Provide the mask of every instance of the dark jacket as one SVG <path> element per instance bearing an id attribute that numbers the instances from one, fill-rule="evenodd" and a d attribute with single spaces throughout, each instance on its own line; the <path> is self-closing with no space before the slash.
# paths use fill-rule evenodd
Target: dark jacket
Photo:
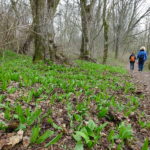
<path id="1" fill-rule="evenodd" d="M 147 59 L 147 55 L 146 51 L 142 50 L 141 49 L 138 53 L 137 58 L 140 62 L 141 61 L 140 58 L 141 55 L 143 55 L 143 61 L 145 62 Z"/>
<path id="2" fill-rule="evenodd" d="M 135 58 L 136 61 L 136 57 L 135 54 L 131 54 L 129 58 L 130 62 L 133 62 L 130 60 L 133 55 Z M 135 62 L 135 61 L 134 60 L 134 62 Z"/>

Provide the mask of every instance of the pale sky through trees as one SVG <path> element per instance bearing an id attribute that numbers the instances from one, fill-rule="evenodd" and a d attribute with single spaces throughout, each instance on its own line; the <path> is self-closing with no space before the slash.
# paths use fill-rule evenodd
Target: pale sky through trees
<path id="1" fill-rule="evenodd" d="M 138 44 L 140 45 L 145 42 L 150 43 L 146 41 L 144 35 L 148 34 L 148 31 L 150 12 L 146 11 L 150 8 L 150 0 L 114 0 L 116 5 L 112 4 L 113 0 L 107 0 L 106 9 L 106 16 L 108 16 L 106 19 L 109 29 L 108 34 L 110 43 L 108 44 L 111 50 L 113 46 L 113 53 L 116 48 L 116 45 L 125 51 L 129 49 L 128 46 L 135 48 Z M 59 0 L 57 11 L 52 18 L 55 20 L 52 20 L 52 24 L 49 24 L 51 16 L 48 12 L 44 13 L 47 9 L 46 5 L 48 2 L 47 0 L 31 0 L 35 2 L 38 1 L 45 3 L 44 7 L 45 11 L 41 12 L 42 16 L 41 15 L 42 20 L 38 27 L 42 26 L 51 30 L 49 25 L 53 25 L 52 29 L 55 34 L 53 35 L 54 39 L 59 46 L 59 47 L 63 47 L 62 49 L 74 52 L 78 54 L 81 47 L 82 37 L 82 19 L 81 8 L 81 4 L 82 0 Z M 17 32 L 12 32 L 12 37 L 16 37 L 15 42 L 13 38 L 11 42 L 16 43 L 20 37 L 23 39 L 19 44 L 21 45 L 14 44 L 13 47 L 15 49 L 19 49 L 26 41 L 26 37 L 30 36 L 30 26 L 32 25 L 33 17 L 31 11 L 30 0 L 6 0 L 0 0 L 1 7 L 0 11 L 3 11 L 1 22 L 1 32 L 4 30 L 12 29 L 12 25 Z M 90 7 L 91 11 L 88 15 L 88 11 L 86 13 L 88 19 L 84 19 L 89 21 L 89 25 L 84 29 L 89 28 L 89 33 L 86 34 L 90 36 L 89 38 L 90 44 L 91 54 L 94 57 L 100 56 L 103 52 L 104 37 L 103 32 L 103 24 L 104 4 L 104 0 L 85 0 L 87 6 L 83 10 L 89 10 L 89 3 L 93 1 L 94 7 Z M 9 40 L 10 42 L 9 36 L 4 34 L 1 34 L 1 43 L 6 43 L 7 46 Z M 135 11 L 132 11 L 135 3 Z M 129 45 L 129 41 L 130 42 L 135 42 Z M 20 36 L 21 37 L 17 36 L 19 31 Z M 46 32 L 42 32 L 43 36 Z M 8 37 L 8 41 L 4 38 Z M 57 2 L 55 0 L 50 1 Z M 118 39 L 118 45 L 116 44 Z M 9 25 L 8 27 L 5 25 Z M 130 15 L 133 14 L 133 16 Z"/>

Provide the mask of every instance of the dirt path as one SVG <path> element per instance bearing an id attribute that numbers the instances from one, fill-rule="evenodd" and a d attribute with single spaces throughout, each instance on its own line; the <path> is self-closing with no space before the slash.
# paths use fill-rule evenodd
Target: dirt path
<path id="1" fill-rule="evenodd" d="M 146 112 L 146 113 L 149 117 L 150 120 L 150 72 L 147 71 L 139 72 L 137 68 L 138 68 L 137 64 L 135 64 L 135 69 L 132 73 L 129 69 L 129 65 L 128 64 L 127 68 L 129 71 L 133 79 L 133 81 L 136 85 L 137 89 L 136 88 L 137 92 L 144 94 L 144 98 L 142 102 L 144 106 L 143 111 Z"/>
<path id="2" fill-rule="evenodd" d="M 135 69 L 132 73 L 129 69 L 129 65 L 128 64 L 127 68 L 131 74 L 131 75 L 133 78 L 133 80 L 135 83 L 144 85 L 144 93 L 147 92 L 145 93 L 150 94 L 150 70 L 149 72 L 147 71 L 139 72 L 137 68 L 138 68 L 137 64 L 135 64 Z"/>
<path id="3" fill-rule="evenodd" d="M 138 112 L 136 116 L 140 116 L 143 112 L 144 114 L 144 115 L 141 120 L 144 122 L 150 122 L 150 72 L 146 71 L 140 72 L 137 70 L 137 64 L 135 65 L 135 69 L 132 73 L 129 69 L 129 64 L 127 67 L 128 70 L 131 75 L 132 79 L 131 81 L 136 84 L 136 94 L 139 95 L 140 99 L 140 106 L 138 110 Z M 136 137 L 137 137 L 139 141 L 137 144 L 139 146 L 143 145 L 141 144 L 143 143 L 140 143 L 141 140 L 144 140 L 144 138 L 149 137 L 149 142 L 150 140 L 150 129 L 149 127 L 144 129 L 134 126 L 136 127 Z M 140 95 L 143 95 L 141 98 Z M 139 119 L 136 117 L 135 117 L 135 118 Z"/>
<path id="4" fill-rule="evenodd" d="M 147 114 L 147 116 L 149 119 L 150 122 L 150 72 L 140 72 L 136 71 L 132 73 L 133 80 L 137 86 L 137 92 L 139 92 L 140 94 L 140 92 L 144 94 L 144 98 L 142 102 L 143 107 L 143 111 Z"/>

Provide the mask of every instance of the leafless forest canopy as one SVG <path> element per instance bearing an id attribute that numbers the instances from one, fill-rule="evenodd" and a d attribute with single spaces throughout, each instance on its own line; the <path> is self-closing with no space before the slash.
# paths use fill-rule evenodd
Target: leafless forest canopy
<path id="1" fill-rule="evenodd" d="M 128 52 L 137 51 L 139 47 L 143 45 L 147 47 L 147 50 L 150 50 L 150 3 L 145 0 L 0 0 L 0 50 L 2 51 L 7 49 L 15 51 L 18 53 L 33 55 L 33 61 L 49 59 L 54 61 L 65 56 L 70 58 L 79 57 L 85 59 L 97 59 L 101 58 L 102 62 L 106 64 L 108 56 L 112 56 L 116 58 L 123 55 Z"/>

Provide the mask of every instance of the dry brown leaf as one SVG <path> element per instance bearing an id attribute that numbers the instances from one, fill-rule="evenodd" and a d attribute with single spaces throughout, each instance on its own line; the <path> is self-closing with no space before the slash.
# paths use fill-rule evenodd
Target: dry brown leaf
<path id="1" fill-rule="evenodd" d="M 22 141 L 23 137 L 23 132 L 24 134 L 23 130 L 20 130 L 18 131 L 16 136 L 13 136 L 9 138 L 9 141 L 7 145 L 11 145 L 13 147 L 21 141 Z"/>
<path id="2" fill-rule="evenodd" d="M 7 140 L 5 139 L 1 139 L 0 142 L 0 150 L 4 147 L 3 146 L 7 143 Z"/>
<path id="3" fill-rule="evenodd" d="M 23 137 L 23 145 L 26 149 L 29 145 L 30 143 L 30 138 L 28 136 L 24 136 L 26 137 Z"/>
<path id="4" fill-rule="evenodd" d="M 0 140 L 0 149 L 1 149 L 5 147 L 5 148 L 8 147 L 9 147 L 9 149 L 13 148 L 15 145 L 22 141 L 23 137 L 23 133 L 25 133 L 21 130 L 19 130 L 15 136 L 13 133 L 7 134 L 5 138 L 1 139 Z"/>

